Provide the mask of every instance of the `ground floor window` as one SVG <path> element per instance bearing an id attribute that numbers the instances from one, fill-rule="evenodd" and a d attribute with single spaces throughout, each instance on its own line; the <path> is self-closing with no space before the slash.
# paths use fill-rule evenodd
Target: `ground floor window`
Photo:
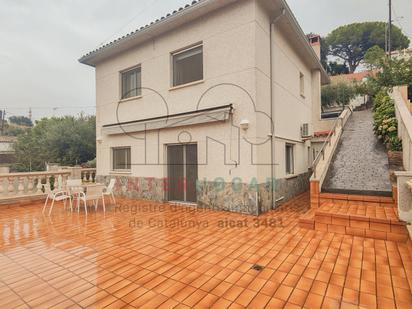
<path id="1" fill-rule="evenodd" d="M 294 146 L 293 144 L 289 144 L 287 143 L 285 148 L 286 160 L 286 174 L 288 174 L 289 175 L 294 174 Z"/>
<path id="2" fill-rule="evenodd" d="M 130 170 L 131 168 L 131 148 L 129 147 L 120 147 L 116 148 L 112 148 L 113 167 L 112 165 L 113 170 L 121 170 L 119 171 L 126 170 Z"/>

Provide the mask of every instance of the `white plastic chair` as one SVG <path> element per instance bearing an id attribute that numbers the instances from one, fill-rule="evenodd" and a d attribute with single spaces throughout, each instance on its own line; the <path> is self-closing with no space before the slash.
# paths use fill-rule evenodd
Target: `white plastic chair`
<path id="1" fill-rule="evenodd" d="M 83 202 L 85 210 L 86 216 L 87 214 L 87 203 L 88 201 L 92 201 L 94 202 L 95 210 L 97 211 L 99 200 L 100 199 L 102 199 L 103 210 L 105 213 L 105 206 L 104 197 L 103 193 L 104 185 L 94 185 L 92 186 L 87 186 L 87 192 L 85 193 L 81 191 L 77 192 L 75 198 L 77 198 L 78 202 L 78 212 L 80 212 L 80 203 Z"/>
<path id="2" fill-rule="evenodd" d="M 110 201 L 111 199 L 115 205 L 116 203 L 114 195 L 114 188 L 116 181 L 116 179 L 112 178 L 114 179 L 111 179 L 108 186 L 104 188 L 103 193 L 104 196 L 108 196 L 110 197 Z"/>
<path id="3" fill-rule="evenodd" d="M 56 201 L 63 201 L 64 205 L 64 210 L 66 207 L 66 201 L 69 200 L 71 212 L 73 210 L 72 206 L 72 202 L 71 195 L 65 190 L 51 190 L 50 185 L 44 185 L 45 191 L 47 195 L 45 203 L 42 211 L 43 215 L 45 211 L 49 200 L 50 198 L 52 201 L 48 214 L 50 217 L 53 208 Z"/>
<path id="4" fill-rule="evenodd" d="M 80 204 L 79 198 L 78 200 L 79 193 L 84 193 L 84 188 L 82 185 L 82 180 L 80 179 L 68 179 L 66 185 L 67 190 L 69 194 L 72 198 L 73 202 L 75 201 L 73 200 L 77 200 L 77 205 L 78 209 L 80 207 L 79 202 Z"/>

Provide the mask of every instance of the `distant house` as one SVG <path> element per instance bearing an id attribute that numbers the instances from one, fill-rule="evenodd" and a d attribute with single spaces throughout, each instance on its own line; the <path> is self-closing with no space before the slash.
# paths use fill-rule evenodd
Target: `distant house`
<path id="1" fill-rule="evenodd" d="M 412 56 L 412 48 L 408 48 L 406 49 L 393 51 L 391 52 L 391 56 L 399 59 L 404 59 L 406 60 L 411 58 Z"/>
<path id="2" fill-rule="evenodd" d="M 320 38 L 315 36 L 307 38 L 284 0 L 200 0 L 186 6 L 156 21 L 83 56 L 79 61 L 96 69 L 97 175 L 100 180 L 118 177 L 117 193 L 136 198 L 184 203 L 195 203 L 199 206 L 253 214 L 267 211 L 279 203 L 307 190 L 312 160 L 310 139 L 320 117 L 320 86 L 330 81 L 320 62 Z"/>
<path id="3" fill-rule="evenodd" d="M 15 142 L 17 138 L 13 136 L 0 136 L 0 173 L 8 173 L 10 165 L 15 162 L 14 150 L 13 145 Z"/>

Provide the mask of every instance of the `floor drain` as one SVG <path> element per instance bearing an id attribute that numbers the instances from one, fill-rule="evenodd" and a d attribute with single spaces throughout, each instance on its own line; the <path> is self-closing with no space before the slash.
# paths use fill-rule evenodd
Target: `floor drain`
<path id="1" fill-rule="evenodd" d="M 256 264 L 255 264 L 250 268 L 257 271 L 262 271 L 264 267 L 260 265 Z"/>

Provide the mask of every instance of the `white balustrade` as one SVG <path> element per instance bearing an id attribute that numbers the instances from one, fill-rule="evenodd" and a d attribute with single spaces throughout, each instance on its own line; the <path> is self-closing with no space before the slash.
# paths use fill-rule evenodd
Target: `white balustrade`
<path id="1" fill-rule="evenodd" d="M 0 199 L 11 198 L 26 197 L 40 195 L 44 194 L 43 188 L 43 184 L 49 184 L 53 183 L 54 186 L 58 186 L 60 178 L 60 182 L 61 186 L 65 186 L 67 180 L 70 175 L 70 171 L 66 171 L 48 172 L 16 173 L 0 174 Z M 50 180 L 53 178 L 54 179 L 54 183 Z"/>
<path id="2" fill-rule="evenodd" d="M 51 186 L 52 189 L 57 188 L 65 188 L 68 178 L 74 179 L 77 176 L 69 169 L 50 172 L 31 172 L 0 174 L 0 201 L 10 199 L 44 195 L 44 186 L 46 185 Z M 82 180 L 85 182 L 95 182 L 96 172 L 96 168 L 86 168 L 81 170 L 77 177 L 81 176 Z"/>

